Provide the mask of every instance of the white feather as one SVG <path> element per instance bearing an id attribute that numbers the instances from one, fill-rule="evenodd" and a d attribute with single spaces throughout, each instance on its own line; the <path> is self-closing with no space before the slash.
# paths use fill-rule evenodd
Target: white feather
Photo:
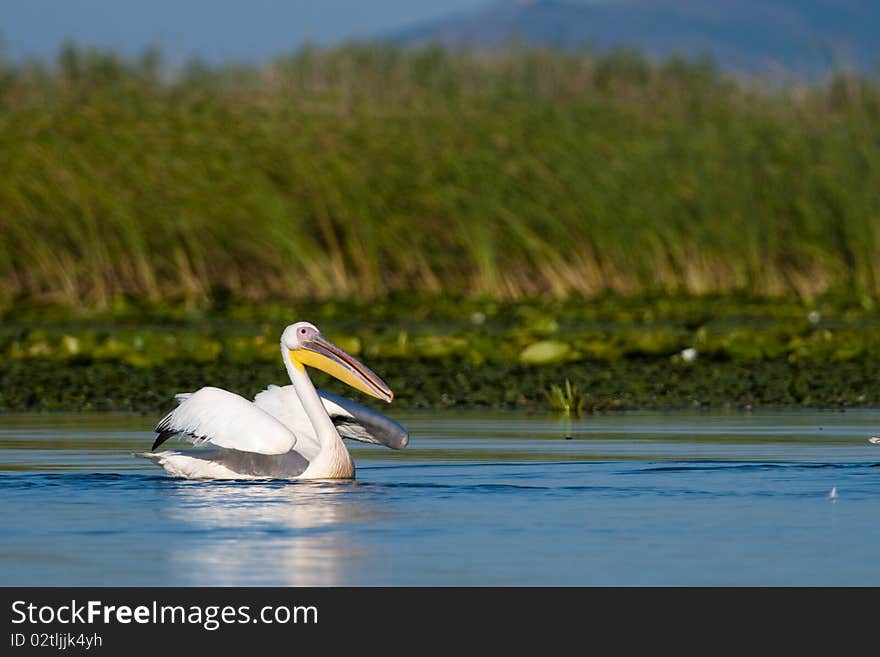
<path id="1" fill-rule="evenodd" d="M 231 479 L 256 478 L 235 472 L 221 463 L 209 460 L 181 452 L 166 451 L 155 453 L 142 453 L 137 455 L 152 461 L 163 468 L 173 476 L 191 479 Z"/>
<path id="2" fill-rule="evenodd" d="M 219 448 L 203 448 L 187 451 L 167 451 L 138 454 L 159 465 L 174 476 L 201 479 L 258 479 L 269 478 L 286 479 L 297 478 L 304 473 L 309 464 L 298 452 L 292 450 L 284 454 L 266 455 Z"/>
<path id="3" fill-rule="evenodd" d="M 219 447 L 260 454 L 283 454 L 291 450 L 297 442 L 297 435 L 275 417 L 252 402 L 236 394 L 214 387 L 204 387 L 186 397 L 175 410 L 168 414 L 157 426 L 157 431 L 174 431 L 194 443 L 208 442 Z"/>
<path id="4" fill-rule="evenodd" d="M 280 387 L 275 385 L 269 385 L 267 389 L 257 394 L 253 402 L 258 408 L 272 416 L 297 436 L 296 450 L 310 461 L 314 459 L 320 451 L 320 445 L 314 428 L 308 418 L 300 399 L 292 385 Z M 322 398 L 326 409 L 329 403 Z"/>

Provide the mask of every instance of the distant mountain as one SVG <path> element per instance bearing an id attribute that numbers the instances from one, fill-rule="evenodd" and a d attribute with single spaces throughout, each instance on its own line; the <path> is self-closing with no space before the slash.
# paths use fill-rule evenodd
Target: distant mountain
<path id="1" fill-rule="evenodd" d="M 588 47 L 599 51 L 618 48 L 636 48 L 653 57 L 665 57 L 674 53 L 690 56 L 710 55 L 723 69 L 749 73 L 787 72 L 792 74 L 813 76 L 838 69 L 880 73 L 880 0 L 603 0 L 505 0 L 476 12 L 420 24 L 391 34 L 388 39 L 397 44 L 414 45 L 436 43 L 455 48 L 494 49 L 512 41 L 530 45 L 559 47 L 566 49 Z"/>

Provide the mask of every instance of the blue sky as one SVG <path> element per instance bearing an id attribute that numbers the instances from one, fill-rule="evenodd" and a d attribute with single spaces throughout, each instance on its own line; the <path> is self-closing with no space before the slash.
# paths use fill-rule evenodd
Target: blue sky
<path id="1" fill-rule="evenodd" d="M 494 0 L 104 0 L 0 0 L 0 36 L 5 54 L 16 59 L 28 57 L 54 57 L 62 43 L 70 39 L 81 44 L 109 48 L 127 54 L 137 54 L 150 44 L 159 46 L 170 63 L 178 63 L 196 55 L 212 63 L 227 61 L 256 62 L 292 51 L 306 43 L 327 45 L 350 38 L 376 36 L 424 20 L 475 9 Z"/>

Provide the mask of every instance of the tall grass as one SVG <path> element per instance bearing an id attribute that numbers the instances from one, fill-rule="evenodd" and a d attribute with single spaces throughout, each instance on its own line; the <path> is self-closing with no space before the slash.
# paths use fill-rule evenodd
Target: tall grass
<path id="1" fill-rule="evenodd" d="M 725 78 L 705 63 L 674 60 L 654 66 L 633 53 L 599 57 L 535 51 L 471 54 L 354 45 L 328 51 L 306 50 L 262 68 L 209 68 L 195 64 L 173 74 L 164 73 L 155 52 L 133 62 L 105 53 L 66 48 L 55 63 L 0 66 L 0 301 L 37 300 L 103 308 L 121 297 L 207 304 L 219 296 L 256 301 L 349 296 L 380 297 L 396 291 L 454 292 L 503 298 L 648 291 L 815 295 L 834 288 L 880 292 L 880 82 L 839 76 L 822 86 L 776 90 Z"/>

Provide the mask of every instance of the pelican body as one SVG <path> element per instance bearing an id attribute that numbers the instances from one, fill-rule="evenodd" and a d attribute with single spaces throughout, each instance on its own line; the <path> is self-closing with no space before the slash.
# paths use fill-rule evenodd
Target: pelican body
<path id="1" fill-rule="evenodd" d="M 298 322 L 287 327 L 281 335 L 281 356 L 291 382 L 290 386 L 271 386 L 252 401 L 217 387 L 204 387 L 195 392 L 177 395 L 179 406 L 163 418 L 155 429 L 158 435 L 150 452 L 139 455 L 154 461 L 173 476 L 204 479 L 243 479 L 266 478 L 304 479 L 354 479 L 355 466 L 342 437 L 385 445 L 398 450 L 408 443 L 407 431 L 393 420 L 347 399 L 316 390 L 305 367 L 316 367 L 369 395 L 391 403 L 393 394 L 389 387 L 367 367 L 325 338 L 315 326 L 307 322 Z M 186 451 L 155 451 L 171 437 L 180 437 L 202 447 Z"/>

